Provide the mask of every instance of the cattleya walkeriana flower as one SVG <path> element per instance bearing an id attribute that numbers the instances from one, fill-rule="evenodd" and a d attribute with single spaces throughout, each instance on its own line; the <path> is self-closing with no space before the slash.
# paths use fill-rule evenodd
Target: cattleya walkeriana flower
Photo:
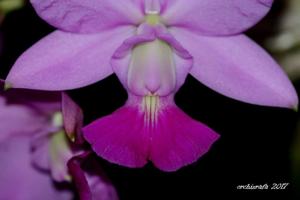
<path id="1" fill-rule="evenodd" d="M 214 131 L 184 114 L 174 103 L 174 95 L 184 82 L 189 73 L 204 84 L 222 94 L 238 100 L 254 104 L 293 108 L 297 106 L 298 100 L 296 93 L 291 83 L 277 64 L 265 51 L 244 35 L 239 34 L 257 23 L 269 10 L 272 4 L 272 0 L 187 0 L 92 0 L 88 1 L 74 0 L 59 1 L 55 0 L 30 0 L 40 17 L 59 29 L 34 45 L 17 60 L 6 80 L 7 85 L 12 87 L 51 90 L 62 90 L 82 87 L 98 81 L 115 72 L 128 92 L 128 100 L 125 106 L 108 116 L 95 121 L 83 129 L 86 140 L 90 143 L 97 154 L 114 163 L 130 167 L 141 167 L 151 160 L 160 170 L 173 171 L 196 160 L 207 151 L 218 136 Z"/>
<path id="2" fill-rule="evenodd" d="M 19 90 L 18 89 L 5 92 L 0 91 L 0 170 L 0 199 L 21 200 L 43 199 L 50 200 L 56 199 L 61 200 L 69 200 L 74 198 L 71 187 L 59 187 L 59 183 L 65 182 L 67 186 L 74 182 L 78 189 L 80 199 L 85 200 L 97 199 L 114 200 L 118 199 L 115 189 L 110 182 L 104 179 L 101 169 L 92 157 L 83 149 L 81 144 L 82 140 L 78 129 L 81 125 L 82 116 L 80 110 L 74 102 L 65 94 L 57 92 L 47 93 L 43 92 Z M 88 164 L 90 168 L 86 169 L 83 166 Z M 71 143 L 67 136 L 71 139 L 75 143 Z"/>

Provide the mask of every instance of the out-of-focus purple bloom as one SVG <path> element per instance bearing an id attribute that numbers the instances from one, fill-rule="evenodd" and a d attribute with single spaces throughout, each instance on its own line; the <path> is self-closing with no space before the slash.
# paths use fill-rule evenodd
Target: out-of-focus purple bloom
<path id="1" fill-rule="evenodd" d="M 129 98 L 125 106 L 108 116 L 98 120 L 84 128 L 85 137 L 91 144 L 96 153 L 114 163 L 130 167 L 143 167 L 150 159 L 160 170 L 173 171 L 195 161 L 209 149 L 218 136 L 215 132 L 204 125 L 192 119 L 176 107 L 173 99 L 176 92 L 182 85 L 189 73 L 205 85 L 229 97 L 246 102 L 261 105 L 295 108 L 298 103 L 298 98 L 290 81 L 273 59 L 261 48 L 241 33 L 255 24 L 268 12 L 272 4 L 273 0 L 229 0 L 225 2 L 221 0 L 126 0 L 121 1 L 99 0 L 84 1 L 30 0 L 40 17 L 59 29 L 41 40 L 22 55 L 15 63 L 6 80 L 8 85 L 13 87 L 52 90 L 61 90 L 82 87 L 103 79 L 114 72 L 127 90 Z"/>
<path id="2" fill-rule="evenodd" d="M 75 184 L 79 192 L 80 200 L 96 200 L 100 199 L 107 200 L 119 200 L 114 188 L 101 169 L 101 167 L 93 155 L 88 152 L 82 154 L 74 157 L 68 161 L 68 166 L 71 174 L 74 179 Z"/>
<path id="3" fill-rule="evenodd" d="M 80 145 L 80 136 L 77 132 L 77 128 L 80 128 L 81 120 L 82 116 L 81 111 L 71 99 L 63 93 L 55 92 L 48 93 L 18 90 L 13 90 L 5 92 L 0 92 L 0 170 L 0 199 L 21 200 L 49 199 L 50 200 L 56 199 L 69 200 L 74 196 L 70 186 L 71 181 L 77 182 L 77 177 L 73 177 L 70 173 L 67 163 L 76 158 L 77 154 L 81 154 L 83 150 Z M 107 181 L 103 182 L 103 177 L 98 174 L 89 175 L 91 171 L 79 167 L 76 170 L 85 175 L 82 177 L 89 180 L 91 176 L 97 183 L 101 185 L 101 192 L 99 192 L 99 185 L 88 184 L 90 198 L 81 200 L 103 199 L 106 200 L 117 200 L 116 192 L 111 184 Z M 101 168 L 94 164 L 92 170 L 101 172 Z M 59 188 L 58 183 L 66 183 L 67 188 Z M 70 142 L 67 135 L 72 139 L 76 138 L 75 144 Z M 64 129 L 64 123 L 66 128 Z"/>
<path id="4" fill-rule="evenodd" d="M 56 142 L 52 140 L 63 130 L 62 124 L 57 120 L 61 107 L 60 103 L 61 101 L 59 93 L 48 94 L 42 93 L 34 93 L 27 91 L 10 91 L 5 94 L 1 91 L 0 96 L 0 164 L 0 199 L 24 200 L 41 199 L 72 199 L 72 194 L 70 190 L 61 190 L 56 187 L 51 177 L 48 173 L 51 171 L 54 178 L 61 180 L 66 178 L 66 167 L 63 169 L 54 166 L 54 162 L 61 166 L 61 158 L 69 159 L 73 156 L 70 151 L 63 152 L 53 152 L 52 157 L 50 151 L 50 145 Z M 57 156 L 57 161 L 51 160 Z M 45 171 L 40 170 L 41 165 Z"/>

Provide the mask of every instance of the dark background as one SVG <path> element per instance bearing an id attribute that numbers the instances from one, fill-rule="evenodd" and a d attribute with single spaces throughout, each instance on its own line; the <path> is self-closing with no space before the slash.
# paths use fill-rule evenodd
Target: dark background
<path id="1" fill-rule="evenodd" d="M 259 197 L 277 197 L 281 199 L 297 199 L 294 194 L 295 186 L 291 169 L 290 153 L 299 114 L 291 110 L 257 106 L 239 102 L 220 95 L 206 87 L 193 78 L 189 76 L 185 84 L 176 95 L 176 101 L 179 107 L 194 118 L 206 124 L 218 132 L 222 136 L 214 145 L 212 149 L 197 162 L 174 173 L 163 173 L 149 164 L 143 169 L 130 169 L 111 164 L 104 160 L 99 159 L 108 176 L 117 188 L 121 200 L 174 199 L 185 199 L 189 200 L 204 199 L 213 199 L 219 197 L 237 197 L 241 199 Z M 9 14 L 0 28 L 3 39 L 3 46 L 0 58 L 0 77 L 5 78 L 9 69 L 20 54 L 42 37 L 54 30 L 37 16 L 29 4 L 22 9 Z M 110 113 L 122 105 L 127 99 L 126 93 L 116 76 L 112 76 L 91 86 L 67 92 L 84 110 L 86 124 L 95 119 Z M 267 17 L 247 34 L 258 42 L 273 33 L 277 18 L 280 17 L 280 10 L 284 8 L 283 1 L 275 1 L 276 3 Z M 290 183 L 286 190 L 254 190 L 236 190 L 237 185 L 258 184 Z M 300 84 L 295 82 L 296 87 L 300 90 Z"/>

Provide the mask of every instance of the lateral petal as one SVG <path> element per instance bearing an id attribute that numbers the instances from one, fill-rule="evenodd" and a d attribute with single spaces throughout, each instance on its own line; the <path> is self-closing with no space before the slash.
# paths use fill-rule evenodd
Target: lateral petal
<path id="1" fill-rule="evenodd" d="M 259 105 L 292 108 L 296 107 L 298 103 L 298 98 L 295 89 L 286 75 L 281 68 L 264 50 L 251 40 L 244 35 L 240 35 L 229 37 L 210 37 L 200 36 L 194 33 L 177 28 L 171 30 L 177 40 L 181 42 L 184 47 L 191 53 L 194 59 L 194 65 L 190 73 L 198 80 L 212 89 L 222 94 L 235 99 L 246 102 Z"/>
<path id="2" fill-rule="evenodd" d="M 83 35 L 68 33 L 60 31 L 56 31 L 41 40 L 22 54 L 12 68 L 5 82 L 15 88 L 25 88 L 45 90 L 66 90 L 85 86 L 103 79 L 112 73 L 112 70 L 110 64 L 110 60 L 115 50 L 124 40 L 132 35 L 134 30 L 132 27 L 125 27 L 103 32 L 98 34 L 88 35 Z"/>

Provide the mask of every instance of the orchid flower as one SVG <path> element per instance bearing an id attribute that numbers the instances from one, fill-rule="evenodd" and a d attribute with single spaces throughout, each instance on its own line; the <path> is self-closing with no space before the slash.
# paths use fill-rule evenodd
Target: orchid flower
<path id="1" fill-rule="evenodd" d="M 97 154 L 111 162 L 130 167 L 142 167 L 150 160 L 158 168 L 165 171 L 174 171 L 193 162 L 206 153 L 219 136 L 214 131 L 203 124 L 194 120 L 181 111 L 174 103 L 174 95 L 183 84 L 189 73 L 203 84 L 220 93 L 237 100 L 259 105 L 295 108 L 298 103 L 298 98 L 292 85 L 283 71 L 269 55 L 250 39 L 241 33 L 255 24 L 266 15 L 272 4 L 273 0 L 227 0 L 225 4 L 224 0 L 122 0 L 118 1 L 104 0 L 92 0 L 88 1 L 72 0 L 61 1 L 55 0 L 30 0 L 39 16 L 52 25 L 59 29 L 41 40 L 21 55 L 12 68 L 6 80 L 8 87 L 48 90 L 64 90 L 78 88 L 97 82 L 114 73 L 116 74 L 128 93 L 128 100 L 124 106 L 110 115 L 95 121 L 83 129 L 85 138 Z"/>
<path id="2" fill-rule="evenodd" d="M 59 95 L 50 95 L 36 98 L 37 94 L 33 99 L 33 94 L 28 93 L 24 96 L 24 92 L 18 95 L 15 91 L 9 91 L 8 95 L 1 93 L 0 99 L 1 105 L 1 111 L 0 116 L 1 120 L 0 127 L 0 164 L 1 168 L 0 175 L 0 194 L 1 198 L 14 200 L 21 199 L 71 199 L 72 195 L 70 191 L 60 191 L 55 188 L 49 175 L 40 171 L 39 169 L 44 169 L 51 172 L 55 179 L 62 179 L 66 178 L 66 170 L 61 171 L 61 159 L 71 156 L 70 151 L 65 151 L 66 146 L 54 147 L 55 143 L 58 142 L 54 137 L 61 136 L 62 124 L 58 123 L 60 117 L 60 113 L 55 111 L 60 110 Z M 53 156 L 50 155 L 49 146 L 53 146 Z M 53 160 L 56 156 L 59 159 Z"/>
<path id="3" fill-rule="evenodd" d="M 67 163 L 76 158 L 76 153 L 83 152 L 70 143 L 64 130 L 66 130 L 71 138 L 75 137 L 76 128 L 81 122 L 76 120 L 81 118 L 80 111 L 74 102 L 65 94 L 55 93 L 48 94 L 39 92 L 27 91 L 13 90 L 6 93 L 0 93 L 0 120 L 1 118 L 0 128 L 0 199 L 6 199 L 17 200 L 54 199 L 69 200 L 73 198 L 71 187 L 61 190 L 54 184 L 64 182 L 69 183 L 83 181 L 73 176 L 68 167 Z M 84 174 L 84 180 L 89 181 L 87 186 L 89 191 L 84 193 L 79 189 L 79 195 L 89 195 L 94 198 L 81 198 L 81 200 L 90 200 L 94 199 L 115 200 L 117 199 L 116 193 L 113 187 L 108 181 L 103 181 L 103 176 L 95 175 L 90 175 L 90 172 L 79 167 L 76 172 Z M 99 170 L 99 166 L 93 164 L 93 170 Z M 63 117 L 65 121 L 66 128 L 63 127 Z"/>

